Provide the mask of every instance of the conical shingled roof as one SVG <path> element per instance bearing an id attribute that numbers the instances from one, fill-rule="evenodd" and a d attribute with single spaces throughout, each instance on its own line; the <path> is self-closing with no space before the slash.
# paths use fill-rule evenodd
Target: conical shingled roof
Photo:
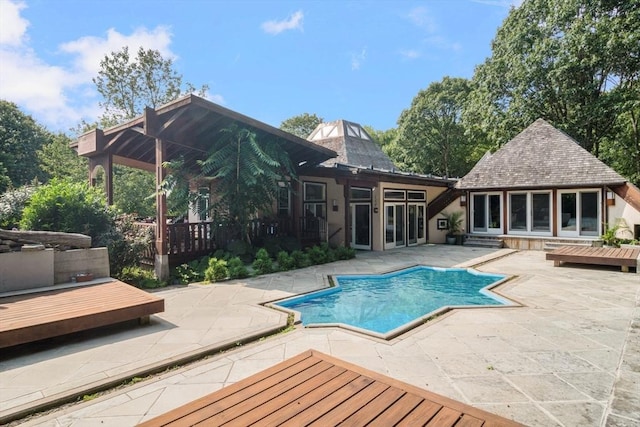
<path id="1" fill-rule="evenodd" d="M 343 120 L 329 122 L 320 124 L 316 128 L 307 139 L 316 144 L 332 150 L 339 154 L 337 157 L 322 163 L 323 166 L 334 166 L 336 163 L 366 168 L 370 168 L 386 170 L 391 170 L 395 169 L 395 165 L 383 151 L 379 145 L 375 143 L 371 137 L 359 124 Z"/>
<path id="2" fill-rule="evenodd" d="M 626 179 L 584 149 L 572 138 L 542 119 L 538 119 L 492 155 L 486 155 L 475 165 L 473 169 L 456 184 L 457 188 L 469 190 L 478 189 L 541 188 L 561 188 L 625 184 Z"/>

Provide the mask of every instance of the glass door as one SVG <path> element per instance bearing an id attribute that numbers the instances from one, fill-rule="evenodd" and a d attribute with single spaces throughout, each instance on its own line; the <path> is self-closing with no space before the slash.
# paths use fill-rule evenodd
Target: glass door
<path id="1" fill-rule="evenodd" d="M 351 203 L 351 246 L 356 249 L 371 250 L 371 203 Z"/>
<path id="2" fill-rule="evenodd" d="M 408 217 L 407 226 L 407 241 L 409 245 L 413 245 L 417 244 L 426 243 L 425 228 L 425 217 L 426 207 L 424 203 L 409 203 L 407 207 L 407 213 Z"/>
<path id="3" fill-rule="evenodd" d="M 385 203 L 385 249 L 387 249 L 406 246 L 405 237 L 405 203 Z"/>
<path id="4" fill-rule="evenodd" d="M 473 219 L 473 228 L 472 228 L 474 232 L 487 232 L 487 226 L 486 203 L 486 194 L 474 194 L 472 199 Z"/>
<path id="5" fill-rule="evenodd" d="M 560 207 L 559 217 L 558 220 L 560 225 L 558 234 L 561 236 L 596 236 L 600 234 L 599 230 L 600 218 L 600 195 L 599 191 L 589 191 L 569 192 L 563 191 L 558 195 Z"/>

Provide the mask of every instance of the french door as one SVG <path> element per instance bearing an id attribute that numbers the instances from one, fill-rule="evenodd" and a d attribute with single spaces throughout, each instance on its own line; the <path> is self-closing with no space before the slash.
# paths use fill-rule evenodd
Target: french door
<path id="1" fill-rule="evenodd" d="M 601 213 L 600 202 L 600 194 L 599 190 L 588 190 L 586 191 L 560 191 L 558 195 L 558 201 L 560 208 L 558 222 L 560 225 L 558 232 L 558 236 L 598 236 L 600 233 Z"/>
<path id="2" fill-rule="evenodd" d="M 409 245 L 413 245 L 417 244 L 426 243 L 425 224 L 425 219 L 426 205 L 423 203 L 408 203 L 407 208 L 407 241 Z"/>
<path id="3" fill-rule="evenodd" d="M 384 247 L 387 249 L 406 246 L 405 233 L 405 203 L 385 203 L 385 242 Z"/>
<path id="4" fill-rule="evenodd" d="M 473 194 L 471 207 L 472 213 L 472 231 L 476 232 L 492 234 L 499 234 L 503 232 L 502 219 L 502 206 L 500 193 L 491 193 L 487 194 Z"/>
<path id="5" fill-rule="evenodd" d="M 371 203 L 351 203 L 351 246 L 356 249 L 371 250 Z"/>

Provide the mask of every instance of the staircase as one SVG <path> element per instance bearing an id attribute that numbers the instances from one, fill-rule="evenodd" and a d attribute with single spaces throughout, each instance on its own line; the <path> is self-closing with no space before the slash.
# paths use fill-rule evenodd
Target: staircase
<path id="1" fill-rule="evenodd" d="M 503 248 L 504 244 L 503 240 L 497 237 L 493 236 L 473 236 L 467 235 L 464 241 L 463 245 L 466 246 L 476 247 L 493 248 Z"/>

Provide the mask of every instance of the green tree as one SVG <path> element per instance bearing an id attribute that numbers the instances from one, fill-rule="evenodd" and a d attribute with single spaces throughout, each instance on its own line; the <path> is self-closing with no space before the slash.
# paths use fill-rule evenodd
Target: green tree
<path id="1" fill-rule="evenodd" d="M 50 178 L 67 179 L 76 182 L 85 182 L 88 178 L 88 162 L 86 158 L 80 156 L 70 147 L 71 139 L 66 135 L 61 133 L 52 136 L 50 141 L 42 146 L 37 152 L 40 168 Z"/>
<path id="2" fill-rule="evenodd" d="M 472 90 L 468 79 L 444 77 L 442 81 L 430 84 L 428 88 L 420 91 L 413 100 L 410 108 L 402 112 L 398 122 L 398 130 L 397 139 L 387 148 L 393 160 L 415 172 L 422 173 L 432 173 L 447 176 L 462 176 L 469 170 L 471 148 L 465 133 L 465 129 L 462 118 L 466 100 Z"/>
<path id="3" fill-rule="evenodd" d="M 119 211 L 130 214 L 134 214 L 138 217 L 154 217 L 156 213 L 155 200 L 155 175 L 151 172 L 128 167 L 121 165 L 115 165 L 113 170 L 114 178 L 114 187 L 113 202 Z"/>
<path id="4" fill-rule="evenodd" d="M 502 145 L 540 116 L 570 134 L 588 150 L 598 156 L 601 142 L 615 133 L 616 118 L 625 106 L 619 102 L 633 82 L 638 80 L 640 53 L 640 32 L 638 26 L 640 11 L 637 0 L 527 0 L 519 7 L 512 9 L 493 40 L 491 56 L 475 70 L 474 81 L 478 88 L 473 91 L 465 120 L 471 127 L 470 132 L 477 138 L 485 137 L 497 145 Z"/>
<path id="5" fill-rule="evenodd" d="M 303 113 L 303 114 L 292 117 L 283 121 L 280 125 L 280 129 L 304 139 L 308 138 L 316 127 L 323 122 L 323 118 L 318 116 L 315 114 Z"/>
<path id="6" fill-rule="evenodd" d="M 188 83 L 183 86 L 182 76 L 173 69 L 173 60 L 163 58 L 158 50 L 140 48 L 135 57 L 131 56 L 127 46 L 122 49 L 105 56 L 100 63 L 100 70 L 97 77 L 93 79 L 96 88 L 103 98 L 99 105 L 105 110 L 100 119 L 100 126 L 105 127 L 117 124 L 142 114 L 146 106 L 155 108 L 174 100 L 183 95 L 196 91 L 195 87 Z M 197 91 L 201 95 L 207 94 L 208 86 L 203 86 Z"/>
<path id="7" fill-rule="evenodd" d="M 0 194 L 10 187 L 19 187 L 29 183 L 35 179 L 41 181 L 47 177 L 40 168 L 37 156 L 37 150 L 47 143 L 51 137 L 49 133 L 30 116 L 21 112 L 17 105 L 11 102 L 0 100 Z"/>

